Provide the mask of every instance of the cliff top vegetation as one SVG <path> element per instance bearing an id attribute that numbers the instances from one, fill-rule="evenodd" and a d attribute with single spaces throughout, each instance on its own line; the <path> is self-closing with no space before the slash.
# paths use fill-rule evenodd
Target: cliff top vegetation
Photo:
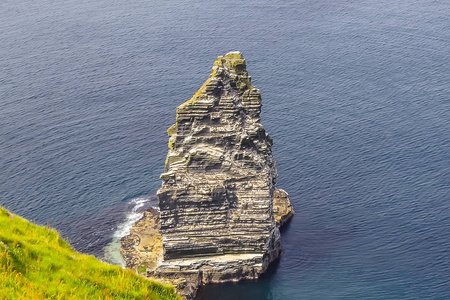
<path id="1" fill-rule="evenodd" d="M 0 299 L 7 299 L 144 299 L 179 299 L 173 287 L 165 285 L 143 278 L 131 271 L 99 261 L 94 256 L 86 255 L 74 251 L 68 243 L 58 233 L 55 229 L 35 225 L 19 217 L 0 207 Z"/>

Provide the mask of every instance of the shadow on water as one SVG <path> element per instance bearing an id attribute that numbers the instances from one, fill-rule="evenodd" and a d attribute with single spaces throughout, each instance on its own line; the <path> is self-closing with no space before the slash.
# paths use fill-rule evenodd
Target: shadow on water
<path id="1" fill-rule="evenodd" d="M 270 280 L 276 273 L 279 267 L 280 263 L 280 258 L 277 258 L 275 261 L 270 264 L 265 273 L 264 273 L 260 276 L 260 280 L 266 280 L 264 279 Z"/>
<path id="2" fill-rule="evenodd" d="M 287 223 L 284 224 L 280 229 L 280 233 L 283 234 L 288 231 L 291 225 L 292 219 L 292 218 L 288 220 Z"/>

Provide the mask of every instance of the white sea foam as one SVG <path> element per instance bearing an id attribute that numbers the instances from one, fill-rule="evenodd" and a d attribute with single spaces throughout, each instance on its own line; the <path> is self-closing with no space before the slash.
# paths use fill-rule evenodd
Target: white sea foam
<path id="1" fill-rule="evenodd" d="M 125 267 L 125 262 L 121 254 L 120 255 L 121 238 L 129 234 L 130 230 L 134 223 L 138 221 L 142 217 L 143 212 L 138 211 L 146 204 L 152 200 L 149 196 L 143 196 L 132 199 L 129 203 L 132 207 L 131 211 L 126 214 L 124 222 L 119 224 L 116 230 L 113 235 L 112 240 L 104 249 L 104 258 L 107 262 Z"/>

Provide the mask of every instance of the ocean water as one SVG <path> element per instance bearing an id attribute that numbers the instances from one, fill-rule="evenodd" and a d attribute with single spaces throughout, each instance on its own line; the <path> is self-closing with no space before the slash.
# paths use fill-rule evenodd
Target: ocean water
<path id="1" fill-rule="evenodd" d="M 166 129 L 174 123 L 176 107 L 191 97 L 206 79 L 217 56 L 233 50 L 242 50 L 255 86 L 261 89 L 263 100 L 262 123 L 275 141 L 273 150 L 278 166 L 278 185 L 289 192 L 296 211 L 295 219 L 282 232 L 283 256 L 260 281 L 208 286 L 200 290 L 201 300 L 257 299 L 450 299 L 450 2 L 437 0 L 359 1 L 304 0 L 294 1 L 178 1 L 109 0 L 21 1 L 3 0 L 0 4 L 0 205 L 39 224 L 50 223 L 79 250 L 120 265 L 117 242 L 144 208 L 156 205 L 155 193 L 160 186 L 168 139 Z"/>

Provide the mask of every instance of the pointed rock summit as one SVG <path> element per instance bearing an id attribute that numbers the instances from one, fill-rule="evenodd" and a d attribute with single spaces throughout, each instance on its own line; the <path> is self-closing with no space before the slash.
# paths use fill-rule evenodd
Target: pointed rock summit
<path id="1" fill-rule="evenodd" d="M 159 232 L 162 237 L 162 254 L 156 269 L 147 270 L 148 275 L 166 278 L 182 278 L 186 281 L 181 287 L 186 295 L 192 295 L 200 284 L 255 279 L 266 270 L 269 264 L 279 256 L 281 249 L 279 226 L 294 215 L 287 192 L 276 189 L 277 170 L 271 149 L 272 141 L 260 122 L 261 100 L 260 90 L 251 85 L 251 78 L 247 73 L 245 60 L 240 52 L 231 52 L 223 56 L 219 56 L 212 69 L 212 74 L 192 98 L 177 108 L 176 123 L 168 129 L 169 147 L 164 172 L 161 176 L 163 183 L 157 194 L 159 201 Z M 274 208 L 274 193 L 277 201 Z"/>

